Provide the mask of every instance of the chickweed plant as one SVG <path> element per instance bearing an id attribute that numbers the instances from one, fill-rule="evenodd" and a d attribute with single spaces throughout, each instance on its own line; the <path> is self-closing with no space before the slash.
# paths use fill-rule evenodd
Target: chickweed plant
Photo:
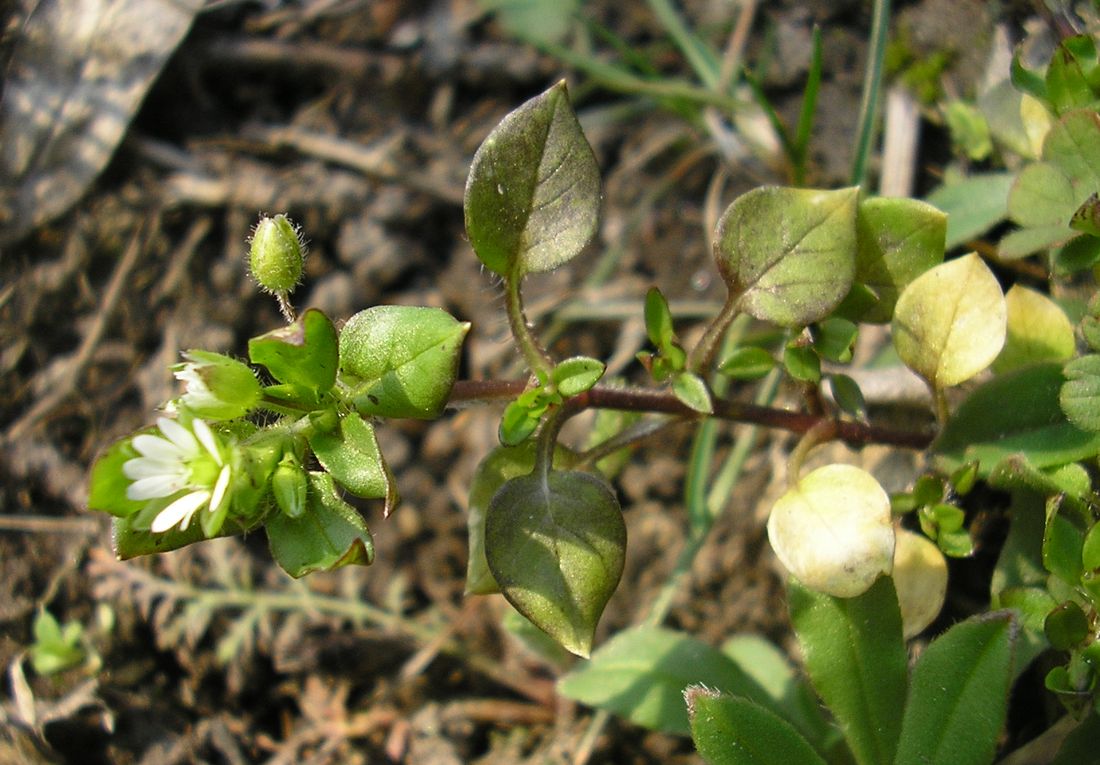
<path id="1" fill-rule="evenodd" d="M 499 281 L 511 336 L 531 375 L 519 380 L 456 380 L 467 324 L 436 308 L 383 305 L 364 309 L 341 324 L 315 308 L 296 315 L 288 297 L 302 274 L 302 236 L 284 216 L 261 219 L 251 243 L 251 275 L 278 299 L 289 323 L 249 341 L 246 361 L 200 349 L 188 350 L 173 371 L 185 387 L 151 426 L 106 448 L 92 469 L 89 506 L 113 516 L 116 553 L 122 560 L 263 528 L 274 560 L 292 577 L 374 560 L 371 531 L 344 495 L 381 500 L 387 516 L 398 506 L 398 489 L 375 435 L 389 418 L 439 419 L 451 403 L 504 402 L 497 448 L 485 457 L 471 487 L 467 589 L 471 594 L 500 593 L 525 619 L 583 661 L 559 682 L 560 693 L 650 728 L 689 735 L 711 763 L 990 763 L 997 755 L 1013 681 L 1041 653 L 1047 656 L 1046 688 L 1064 704 L 1066 717 L 1052 732 L 1057 763 L 1094 762 L 1100 680 L 1100 505 L 1094 484 L 1100 445 L 1100 300 L 1072 319 L 1045 291 L 1014 285 L 1008 292 L 978 253 L 945 259 L 946 214 L 922 200 L 874 198 L 861 189 L 756 188 L 734 199 L 718 221 L 712 255 L 728 295 L 695 344 L 682 343 L 666 299 L 656 286 L 641 301 L 650 348 L 637 356 L 653 384 L 636 388 L 604 382 L 601 359 L 554 357 L 524 314 L 524 277 L 565 267 L 589 242 L 597 227 L 601 175 L 561 82 L 510 113 L 485 140 L 473 161 L 465 193 L 465 225 L 473 253 Z M 672 423 L 690 422 L 705 430 L 716 418 L 801 433 L 790 458 L 788 490 L 773 504 L 766 531 L 787 572 L 790 617 L 802 649 L 803 674 L 766 640 L 736 637 L 720 649 L 651 622 L 622 631 L 594 649 L 597 623 L 622 574 L 628 534 L 616 492 L 596 464 Z M 1045 75 L 1022 74 L 1029 109 L 1049 108 L 1041 161 L 1021 173 L 1020 239 L 1098 253 L 1100 169 L 1100 69 L 1095 48 L 1077 39 L 1063 44 Z M 970 522 L 993 491 L 973 492 L 978 483 L 1009 496 L 1010 529 L 993 576 L 988 609 L 945 629 L 911 662 L 905 644 L 936 620 L 948 588 L 946 557 L 972 554 Z M 934 427 L 911 431 L 873 421 L 848 366 L 861 329 L 888 324 L 897 357 L 927 384 L 934 406 Z M 803 470 L 808 451 L 829 441 L 923 451 L 926 472 L 912 475 L 910 491 L 890 497 L 871 474 L 848 463 Z M 558 442 L 563 423 L 589 408 L 641 413 L 588 451 L 576 452 Z M 805 403 L 798 412 L 735 400 L 724 393 L 731 381 L 759 380 L 762 391 L 783 375 L 796 383 Z M 731 330 L 753 320 L 778 328 L 779 344 L 749 345 Z M 692 518 L 696 541 L 713 518 Z"/>

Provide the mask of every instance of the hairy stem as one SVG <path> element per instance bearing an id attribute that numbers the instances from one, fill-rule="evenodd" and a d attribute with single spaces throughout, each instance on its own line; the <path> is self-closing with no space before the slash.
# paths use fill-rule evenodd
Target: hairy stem
<path id="1" fill-rule="evenodd" d="M 525 316 L 520 289 L 521 277 L 506 277 L 504 283 L 506 302 L 506 309 L 512 334 L 530 369 L 541 378 L 547 377 L 554 365 L 553 360 L 532 332 Z"/>
<path id="2" fill-rule="evenodd" d="M 683 404 L 671 393 L 653 389 L 598 386 L 568 400 L 576 411 L 588 408 L 601 408 L 675 415 L 687 419 L 698 419 L 700 415 Z M 801 433 L 806 433 L 821 422 L 834 421 L 830 417 L 786 410 L 726 399 L 715 398 L 713 417 L 721 419 Z M 835 424 L 837 439 L 855 445 L 880 444 L 920 450 L 927 448 L 935 434 L 925 431 L 901 430 L 886 426 L 838 419 Z M 452 388 L 449 405 L 462 406 L 477 402 L 503 401 L 517 397 L 526 387 L 525 382 L 496 380 L 484 381 L 459 380 Z"/>

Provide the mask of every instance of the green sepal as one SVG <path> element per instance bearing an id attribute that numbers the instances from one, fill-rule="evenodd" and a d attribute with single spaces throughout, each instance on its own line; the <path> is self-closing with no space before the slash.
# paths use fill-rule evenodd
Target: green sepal
<path id="1" fill-rule="evenodd" d="M 376 306 L 359 312 L 349 319 L 340 332 L 339 343 L 340 368 L 345 382 L 351 387 L 350 400 L 363 415 L 399 418 L 436 419 L 442 414 L 458 371 L 462 343 L 470 327 L 469 323 L 459 322 L 446 312 L 436 308 L 405 306 Z"/>
<path id="2" fill-rule="evenodd" d="M 123 463 L 140 456 L 132 445 L 133 435 L 116 442 L 98 457 L 92 467 L 89 485 L 88 505 L 90 509 L 109 513 L 118 517 L 126 517 L 137 513 L 147 504 L 147 500 L 131 500 L 126 497 L 127 488 L 133 482 L 122 473 Z M 152 432 L 151 428 L 141 432 Z"/>
<path id="3" fill-rule="evenodd" d="M 352 412 L 341 417 L 339 431 L 313 433 L 309 439 L 310 446 L 320 463 L 336 482 L 352 494 L 361 497 L 385 500 L 385 515 L 389 514 L 396 506 L 398 499 L 394 479 L 379 449 L 373 426 L 356 413 Z"/>
<path id="4" fill-rule="evenodd" d="M 314 403 L 334 386 L 338 363 L 338 347 L 336 330 L 330 319 L 318 309 L 308 309 L 296 321 L 285 327 L 274 330 L 249 341 L 249 355 L 252 363 L 264 366 L 274 378 L 294 391 L 300 390 L 306 393 Z"/>
<path id="5" fill-rule="evenodd" d="M 328 571 L 347 565 L 368 565 L 373 562 L 374 554 L 373 541 L 369 530 L 361 515 L 338 495 L 332 477 L 323 472 L 309 472 L 308 510 L 302 517 L 294 519 L 283 513 L 276 513 L 269 519 L 266 528 L 271 554 L 280 567 L 291 576 L 297 578 L 316 571 Z"/>

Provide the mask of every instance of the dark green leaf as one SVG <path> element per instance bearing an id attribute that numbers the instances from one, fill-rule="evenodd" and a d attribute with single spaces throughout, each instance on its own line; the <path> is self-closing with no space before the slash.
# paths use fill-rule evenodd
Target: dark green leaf
<path id="1" fill-rule="evenodd" d="M 552 470 L 545 476 L 540 472 L 507 480 L 491 499 L 486 518 L 486 554 L 491 572 L 509 603 L 574 654 L 588 656 L 597 622 L 621 575 L 625 556 L 626 530 L 617 498 L 605 482 L 585 472 Z"/>
<path id="2" fill-rule="evenodd" d="M 821 379 L 821 360 L 813 348 L 803 346 L 793 345 L 784 349 L 783 363 L 787 372 L 793 379 L 805 382 L 816 383 Z"/>
<path id="3" fill-rule="evenodd" d="M 660 627 L 636 627 L 621 631 L 594 653 L 591 660 L 561 679 L 557 688 L 562 695 L 585 704 L 618 714 L 643 727 L 684 735 L 691 733 L 682 692 L 690 685 L 704 683 L 721 691 L 747 697 L 769 707 L 773 706 L 764 690 L 731 660 L 716 649 L 687 634 Z"/>
<path id="4" fill-rule="evenodd" d="M 1082 532 L 1061 510 L 1063 505 L 1063 499 L 1061 494 L 1048 498 L 1046 509 L 1046 519 L 1042 550 L 1044 567 L 1071 587 L 1076 586 L 1083 572 L 1082 555 L 1084 536 Z"/>
<path id="5" fill-rule="evenodd" d="M 503 412 L 498 432 L 498 438 L 503 446 L 516 446 L 527 440 L 537 429 L 541 418 L 541 412 L 545 411 L 544 406 L 533 412 L 532 407 L 524 402 L 518 400 L 509 403 Z"/>
<path id="6" fill-rule="evenodd" d="M 376 306 L 360 312 L 351 317 L 341 330 L 339 344 L 341 370 L 352 389 L 351 399 L 361 414 L 397 418 L 435 419 L 442 413 L 457 373 L 462 343 L 471 325 L 456 320 L 441 309 L 407 306 Z"/>
<path id="7" fill-rule="evenodd" d="M 550 271 L 573 258 L 582 250 L 596 230 L 599 204 L 599 168 L 571 107 L 564 80 L 507 115 L 485 140 L 472 161 L 465 193 L 464 208 L 467 234 L 478 257 L 488 269 L 511 280 L 532 272 Z"/>
<path id="8" fill-rule="evenodd" d="M 852 355 L 852 347 L 855 342 L 858 332 L 858 328 L 855 323 L 843 318 L 830 317 L 812 326 L 810 330 L 814 348 L 822 358 L 839 363 L 847 363 L 851 361 Z"/>
<path id="9" fill-rule="evenodd" d="M 684 694 L 690 716 L 692 736 L 697 750 L 710 765 L 825 765 L 825 761 L 802 735 L 789 723 L 771 711 L 745 698 L 723 695 L 704 686 L 690 686 Z"/>
<path id="10" fill-rule="evenodd" d="M 840 410 L 860 420 L 865 420 L 867 416 L 867 406 L 861 390 L 857 382 L 848 375 L 838 374 L 829 375 L 830 388 L 834 399 Z"/>
<path id="11" fill-rule="evenodd" d="M 147 503 L 141 512 L 123 518 L 117 517 L 113 520 L 112 537 L 116 556 L 122 561 L 139 556 L 160 553 L 178 549 L 207 538 L 204 534 L 201 523 L 191 522 L 185 530 L 175 528 L 163 533 L 153 533 L 149 529 L 152 520 L 167 504 L 167 500 L 161 501 L 154 500 Z M 232 517 L 228 517 L 218 530 L 216 536 L 221 537 L 245 533 L 246 529 Z"/>
<path id="12" fill-rule="evenodd" d="M 290 325 L 251 339 L 249 343 L 249 355 L 252 363 L 265 366 L 271 375 L 281 383 L 308 391 L 315 398 L 331 389 L 335 381 L 338 362 L 338 349 L 336 331 L 330 319 L 321 310 L 309 309 Z"/>
<path id="13" fill-rule="evenodd" d="M 1097 749 L 1097 741 L 1100 741 L 1100 713 L 1094 709 L 1066 738 L 1051 765 L 1080 765 L 1095 757 Z"/>
<path id="14" fill-rule="evenodd" d="M 309 508 L 303 516 L 294 520 L 282 512 L 274 514 L 268 522 L 266 528 L 271 554 L 281 568 L 293 577 L 298 578 L 315 571 L 327 571 L 346 565 L 368 565 L 373 561 L 374 551 L 371 535 L 360 514 L 338 495 L 332 478 L 326 473 L 310 472 Z"/>
<path id="15" fill-rule="evenodd" d="M 814 592 L 792 580 L 788 589 L 792 621 L 802 646 L 807 671 L 815 687 L 836 718 L 859 764 L 868 765 L 892 762 L 900 731 L 906 685 L 907 657 L 902 637 L 901 616 L 892 580 L 882 576 L 869 590 L 856 598 L 838 598 Z"/>
<path id="16" fill-rule="evenodd" d="M 743 194 L 728 207 L 718 225 L 714 248 L 717 264 L 731 294 L 739 297 L 741 309 L 757 318 L 785 326 L 805 326 L 826 316 L 838 305 L 851 288 L 855 271 L 857 188 L 828 191 L 774 187 L 761 187 Z"/>
<path id="17" fill-rule="evenodd" d="M 966 462 L 977 460 L 980 464 L 979 473 L 984 478 L 1001 459 L 1015 453 L 1023 453 L 1034 467 L 1044 468 L 1084 459 L 1100 452 L 1100 434 L 1084 431 L 1067 420 L 1059 404 L 1059 393 L 1065 379 L 1058 364 L 1041 364 L 1012 371 L 997 377 L 975 389 L 960 406 L 932 447 L 948 472 Z"/>
<path id="18" fill-rule="evenodd" d="M 1058 45 L 1048 66 L 1045 79 L 1048 98 L 1058 114 L 1070 109 L 1088 106 L 1095 98 L 1079 62 L 1065 45 Z"/>
<path id="19" fill-rule="evenodd" d="M 1007 696 L 1012 676 L 1013 652 L 1017 629 L 1010 612 L 1000 612 L 960 622 L 931 643 L 924 651 L 913 672 L 900 739 L 897 745 L 896 765 L 986 765 L 992 761 L 1007 709 Z"/>
<path id="20" fill-rule="evenodd" d="M 1067 651 L 1083 643 L 1089 637 L 1089 623 L 1088 618 L 1079 604 L 1073 601 L 1067 601 L 1062 603 L 1049 613 L 1044 622 L 1044 632 L 1052 647 L 1061 651 Z"/>

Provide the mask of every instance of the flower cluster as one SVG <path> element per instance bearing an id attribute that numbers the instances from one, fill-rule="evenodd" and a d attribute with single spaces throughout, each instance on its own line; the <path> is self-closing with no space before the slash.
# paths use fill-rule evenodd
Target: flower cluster
<path id="1" fill-rule="evenodd" d="M 232 476 L 232 470 L 225 448 L 207 424 L 201 419 L 192 420 L 189 427 L 169 418 L 160 418 L 156 423 L 161 435 L 139 434 L 133 438 L 132 445 L 140 456 L 126 461 L 122 467 L 123 474 L 132 481 L 126 491 L 126 498 L 137 501 L 176 497 L 156 515 L 150 526 L 151 532 L 162 533 L 175 527 L 185 530 L 197 511 L 204 508 L 213 516 L 217 516 L 230 500 L 229 489 Z"/>

